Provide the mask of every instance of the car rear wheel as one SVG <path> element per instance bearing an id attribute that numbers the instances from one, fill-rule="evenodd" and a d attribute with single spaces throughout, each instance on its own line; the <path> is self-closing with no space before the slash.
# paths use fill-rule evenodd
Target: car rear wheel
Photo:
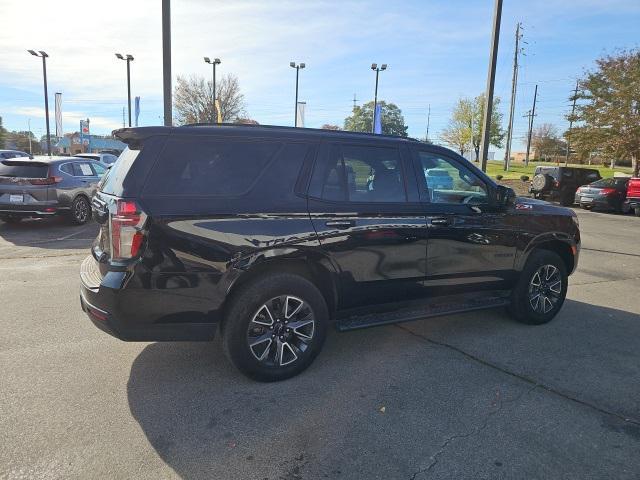
<path id="1" fill-rule="evenodd" d="M 89 220 L 91 216 L 91 207 L 87 198 L 83 196 L 78 196 L 73 202 L 71 206 L 70 215 L 70 219 L 74 224 L 79 225 L 85 224 Z"/>
<path id="2" fill-rule="evenodd" d="M 562 259 L 556 253 L 546 250 L 535 250 L 530 255 L 511 296 L 511 304 L 508 310 L 516 320 L 522 323 L 537 325 L 547 323 L 554 318 L 562 306 L 566 296 L 568 281 L 568 277 L 565 265 Z"/>
<path id="3" fill-rule="evenodd" d="M 229 359 L 239 370 L 252 379 L 266 382 L 283 380 L 299 374 L 311 364 L 322 348 L 325 339 L 328 317 L 328 311 L 325 300 L 319 290 L 308 280 L 297 275 L 287 274 L 271 274 L 251 283 L 235 294 L 225 316 L 222 331 L 222 339 L 225 353 Z"/>
<path id="4" fill-rule="evenodd" d="M 634 211 L 635 216 L 640 217 L 640 207 L 636 207 L 635 206 Z"/>

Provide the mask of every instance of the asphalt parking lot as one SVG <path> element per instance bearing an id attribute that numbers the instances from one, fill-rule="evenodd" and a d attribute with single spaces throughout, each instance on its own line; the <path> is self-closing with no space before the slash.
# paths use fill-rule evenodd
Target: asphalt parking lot
<path id="1" fill-rule="evenodd" d="M 538 479 L 640 478 L 640 251 L 638 247 L 640 218 L 578 210 L 584 240 L 579 269 L 571 278 L 567 302 L 558 317 L 549 325 L 534 327 L 513 323 L 502 310 L 485 311 L 339 334 L 331 333 L 322 354 L 305 374 L 283 383 L 257 384 L 238 374 L 225 359 L 218 343 L 123 343 L 97 330 L 80 310 L 78 299 L 78 267 L 97 231 L 95 224 L 72 228 L 59 220 L 31 221 L 15 226 L 0 223 L 0 385 L 0 479 L 112 478 L 313 479 L 534 478 Z"/>

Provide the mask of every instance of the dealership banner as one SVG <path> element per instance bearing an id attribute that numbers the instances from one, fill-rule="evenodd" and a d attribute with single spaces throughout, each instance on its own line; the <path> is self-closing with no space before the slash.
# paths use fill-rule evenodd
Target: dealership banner
<path id="1" fill-rule="evenodd" d="M 55 113 L 56 137 L 62 137 L 63 135 L 62 117 L 61 106 L 61 97 L 62 93 L 58 92 L 55 95 Z"/>
<path id="2" fill-rule="evenodd" d="M 140 96 L 136 96 L 135 99 L 134 103 L 135 121 L 135 126 L 138 127 L 138 122 L 140 111 Z"/>
<path id="3" fill-rule="evenodd" d="M 298 102 L 296 115 L 297 113 L 297 126 L 303 128 L 304 128 L 305 124 L 305 116 L 306 102 Z"/>

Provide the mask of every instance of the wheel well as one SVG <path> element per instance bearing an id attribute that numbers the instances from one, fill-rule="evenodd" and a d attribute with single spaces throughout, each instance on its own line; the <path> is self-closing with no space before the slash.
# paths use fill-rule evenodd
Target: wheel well
<path id="1" fill-rule="evenodd" d="M 334 314 L 337 304 L 337 293 L 336 286 L 329 271 L 324 267 L 316 263 L 309 260 L 295 259 L 297 260 L 275 260 L 267 261 L 253 267 L 248 271 L 240 276 L 232 285 L 227 294 L 223 309 L 223 313 L 230 303 L 230 300 L 246 285 L 258 278 L 271 273 L 288 273 L 298 275 L 308 280 L 317 287 L 325 299 L 330 315 Z"/>
<path id="2" fill-rule="evenodd" d="M 542 243 L 535 246 L 536 249 L 548 250 L 560 256 L 564 263 L 569 274 L 573 271 L 575 265 L 574 263 L 575 261 L 573 253 L 570 245 L 565 242 L 557 240 L 551 240 Z"/>

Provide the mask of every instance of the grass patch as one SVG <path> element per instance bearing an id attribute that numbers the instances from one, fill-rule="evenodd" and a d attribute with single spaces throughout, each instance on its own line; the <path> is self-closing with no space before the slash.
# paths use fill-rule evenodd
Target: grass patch
<path id="1" fill-rule="evenodd" d="M 523 175 L 527 175 L 531 179 L 536 166 L 555 166 L 555 163 L 547 162 L 530 162 L 527 167 L 522 163 L 512 163 L 509 172 L 504 172 L 502 161 L 489 161 L 487 164 L 487 174 L 491 177 L 495 179 L 497 175 L 502 175 L 504 179 L 519 179 Z M 630 174 L 632 171 L 630 167 L 617 167 L 614 169 L 600 165 L 588 165 L 568 164 L 572 167 L 578 167 L 591 168 L 599 170 L 601 177 L 605 178 L 614 176 L 614 172 L 620 172 Z M 561 166 L 565 165 L 561 162 Z"/>

